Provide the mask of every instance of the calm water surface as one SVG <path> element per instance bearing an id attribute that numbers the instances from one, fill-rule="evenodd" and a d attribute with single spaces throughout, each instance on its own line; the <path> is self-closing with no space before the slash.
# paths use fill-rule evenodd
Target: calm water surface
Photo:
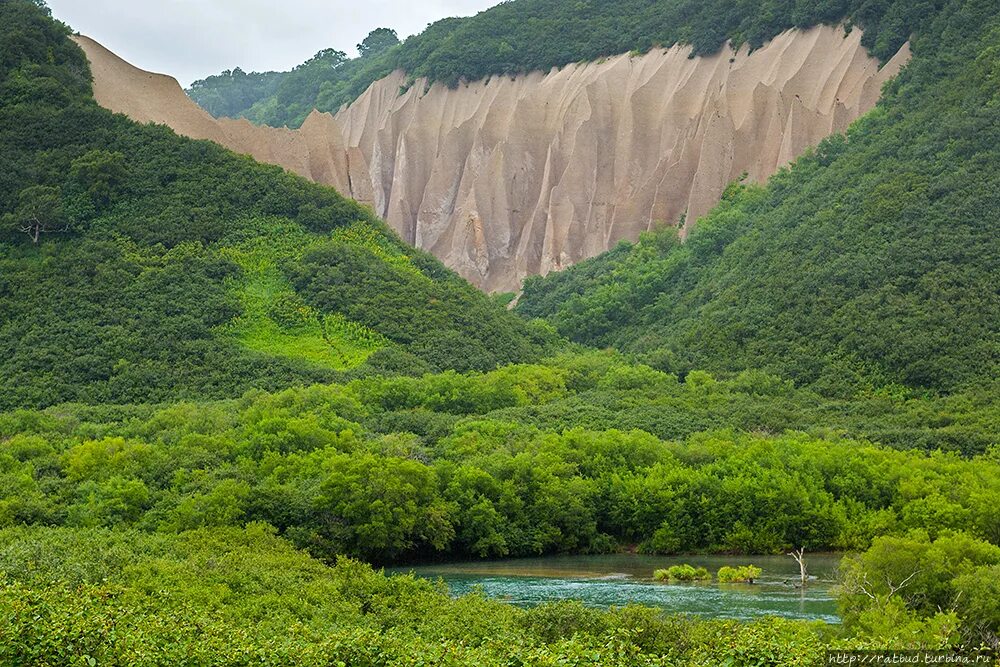
<path id="1" fill-rule="evenodd" d="M 702 556 L 666 557 L 618 554 L 594 556 L 569 556 L 456 563 L 395 569 L 390 572 L 412 572 L 421 577 L 444 580 L 453 595 L 461 595 L 479 588 L 489 597 L 503 600 L 519 606 L 529 606 L 549 601 L 575 599 L 596 607 L 620 606 L 631 603 L 659 607 L 672 612 L 707 617 L 747 619 L 763 616 L 778 616 L 800 619 L 815 619 L 833 623 L 840 622 L 831 590 L 841 556 L 829 554 L 807 556 L 808 571 L 814 578 L 804 591 L 791 585 L 799 579 L 798 565 L 788 556 L 762 556 L 748 557 Z M 753 564 L 763 569 L 762 579 L 753 585 L 722 585 L 715 583 L 666 584 L 652 581 L 654 570 L 682 563 L 705 567 L 714 574 L 721 566 Z"/>

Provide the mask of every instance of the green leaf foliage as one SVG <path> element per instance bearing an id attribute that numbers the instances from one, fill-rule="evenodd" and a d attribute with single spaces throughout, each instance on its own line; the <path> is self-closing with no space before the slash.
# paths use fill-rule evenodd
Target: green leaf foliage
<path id="1" fill-rule="evenodd" d="M 717 574 L 718 581 L 721 583 L 743 583 L 752 584 L 760 577 L 763 572 L 761 568 L 751 565 L 733 567 L 731 566 L 724 566 L 720 568 Z"/>
<path id="2" fill-rule="evenodd" d="M 670 566 L 669 568 L 656 570 L 653 577 L 655 581 L 681 582 L 708 581 L 712 579 L 711 575 L 705 567 L 696 567 L 686 564 Z"/>
<path id="3" fill-rule="evenodd" d="M 447 372 L 419 377 L 368 377 L 345 384 L 319 385 L 270 393 L 253 391 L 238 399 L 145 406 L 59 406 L 48 410 L 0 413 L 0 526 L 35 525 L 129 528 L 165 533 L 266 522 L 293 543 L 326 560 L 344 554 L 382 564 L 436 557 L 471 558 L 611 551 L 631 544 L 648 553 L 782 553 L 790 549 L 865 549 L 878 537 L 921 529 L 933 537 L 960 529 L 979 539 L 1000 543 L 994 500 L 1000 496 L 1000 473 L 995 448 L 975 456 L 884 447 L 844 435 L 874 433 L 893 412 L 858 413 L 838 431 L 817 429 L 809 434 L 780 428 L 768 434 L 744 422 L 746 413 L 776 413 L 795 422 L 795 410 L 810 410 L 816 395 L 768 383 L 748 384 L 745 378 L 680 383 L 647 368 L 616 363 L 602 370 L 577 366 L 513 365 L 484 374 Z M 682 434 L 665 440 L 633 427 L 625 431 L 591 425 L 591 413 L 558 407 L 600 401 L 603 394 L 642 413 L 673 414 Z M 914 414 L 942 409 L 930 400 L 904 406 Z M 531 423 L 517 414 L 559 414 L 559 421 Z M 826 413 L 857 411 L 858 404 L 839 403 Z M 996 424 L 996 406 L 979 417 L 984 425 Z M 704 417 L 727 403 L 738 409 Z M 934 428 L 926 427 L 926 441 L 934 443 Z"/>
<path id="4" fill-rule="evenodd" d="M 745 624 L 728 621 L 699 621 L 670 617 L 650 609 L 627 607 L 601 612 L 570 603 L 544 605 L 527 611 L 475 595 L 454 599 L 432 583 L 409 576 L 385 576 L 366 565 L 343 558 L 325 565 L 295 550 L 260 524 L 244 529 L 200 530 L 178 535 L 153 535 L 128 531 L 44 529 L 0 530 L 0 664 L 200 665 L 372 665 L 409 664 L 500 667 L 510 665 L 599 665 L 619 667 L 723 664 L 737 656 L 757 664 L 812 665 L 822 654 L 823 629 L 816 625 L 771 619 Z"/>
<path id="5" fill-rule="evenodd" d="M 997 14 L 986 0 L 923 2 L 668 3 L 515 0 L 468 20 L 447 20 L 400 46 L 377 30 L 358 61 L 326 49 L 290 77 L 255 77 L 261 87 L 292 80 L 275 112 L 336 97 L 405 55 L 443 81 L 591 56 L 579 45 L 649 47 L 641 38 L 687 41 L 708 53 L 728 37 L 755 45 L 784 28 L 850 18 L 865 27 L 869 48 L 886 56 L 914 32 L 915 59 L 875 112 L 762 187 L 737 184 L 683 245 L 672 232 L 653 233 L 561 275 L 529 282 L 518 308 L 552 323 L 521 320 L 422 253 L 409 249 L 365 208 L 275 168 L 100 110 L 91 98 L 86 62 L 39 0 L 0 0 L 0 619 L 0 665 L 817 665 L 827 649 L 942 649 L 996 645 L 1000 626 L 1000 466 L 996 280 Z M 636 607 L 597 610 L 569 601 L 523 610 L 476 595 L 454 599 L 441 584 L 381 573 L 349 556 L 376 563 L 637 550 L 648 553 L 781 553 L 791 549 L 852 551 L 842 566 L 840 627 L 784 620 L 700 621 Z M 623 348 L 629 356 L 561 345 L 551 325 L 577 340 Z M 666 579 L 700 579 L 698 568 L 676 565 Z M 755 580 L 757 569 L 737 568 L 718 579 Z"/>

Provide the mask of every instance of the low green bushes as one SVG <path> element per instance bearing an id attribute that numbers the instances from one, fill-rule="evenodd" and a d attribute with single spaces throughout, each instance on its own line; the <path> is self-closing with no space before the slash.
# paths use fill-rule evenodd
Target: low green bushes
<path id="1" fill-rule="evenodd" d="M 719 583 L 747 583 L 752 584 L 759 578 L 762 573 L 762 569 L 752 565 L 734 567 L 724 566 L 718 571 L 717 575 Z"/>
<path id="2" fill-rule="evenodd" d="M 654 580 L 659 581 L 678 581 L 682 582 L 701 581 L 707 581 L 711 580 L 711 575 L 705 567 L 695 567 L 688 564 L 680 564 L 664 569 L 659 569 L 654 572 Z"/>

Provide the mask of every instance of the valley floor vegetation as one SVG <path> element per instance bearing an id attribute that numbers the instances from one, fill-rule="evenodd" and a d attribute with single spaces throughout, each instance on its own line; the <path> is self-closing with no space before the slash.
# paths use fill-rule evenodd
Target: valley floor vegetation
<path id="1" fill-rule="evenodd" d="M 822 657 L 825 642 L 847 647 L 867 646 L 871 642 L 839 638 L 836 629 L 822 624 L 769 619 L 751 623 L 694 620 L 665 616 L 655 609 L 632 607 L 602 611 L 569 602 L 522 609 L 474 595 L 453 599 L 439 585 L 409 576 L 384 576 L 367 565 L 343 558 L 327 565 L 294 550 L 268 527 L 256 524 L 245 528 L 203 529 L 176 535 L 95 529 L 27 528 L 0 530 L 0 665 L 303 665 L 448 665 L 452 666 L 575 665 L 621 666 L 754 664 L 813 665 Z M 947 640 L 926 621 L 913 620 L 934 645 Z"/>
<path id="2" fill-rule="evenodd" d="M 773 412 L 794 423 L 796 410 L 815 411 L 822 399 L 770 376 L 747 374 L 728 380 L 692 372 L 684 381 L 607 353 L 589 352 L 483 373 L 368 378 L 271 393 L 254 391 L 239 399 L 149 406 L 63 405 L 40 411 L 18 410 L 0 417 L 0 576 L 0 600 L 20 642 L 5 642 L 9 664 L 61 655 L 101 656 L 101 664 L 154 664 L 156 655 L 182 656 L 177 664 L 244 664 L 245 659 L 312 664 L 409 664 L 419 654 L 430 664 L 700 664 L 813 664 L 824 646 L 937 648 L 994 642 L 1000 626 L 1000 599 L 995 590 L 1000 559 L 1000 457 L 994 445 L 977 454 L 887 447 L 857 436 L 902 414 L 934 414 L 922 430 L 931 443 L 953 422 L 992 423 L 998 411 L 980 407 L 981 415 L 949 413 L 943 400 L 886 400 L 879 411 L 866 401 L 838 406 L 843 413 L 862 408 L 838 433 L 748 429 L 747 416 Z M 348 557 L 385 565 L 425 560 L 612 551 L 634 544 L 647 553 L 776 553 L 795 547 L 849 551 L 840 595 L 844 627 L 776 620 L 747 623 L 694 621 L 639 608 L 600 611 L 565 602 L 522 611 L 475 596 L 451 600 L 440 586 L 406 577 L 387 577 Z M 667 440 L 638 429 L 593 430 L 581 399 L 671 415 L 678 437 Z M 546 413 L 553 424 L 530 424 Z"/>

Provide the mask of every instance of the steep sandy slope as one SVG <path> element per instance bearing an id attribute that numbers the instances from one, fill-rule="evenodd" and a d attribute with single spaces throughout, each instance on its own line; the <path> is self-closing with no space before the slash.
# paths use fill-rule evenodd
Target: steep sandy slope
<path id="1" fill-rule="evenodd" d="M 140 120 L 166 123 L 182 134 L 212 140 L 335 187 L 370 204 L 408 241 L 432 252 L 471 281 L 488 290 L 515 290 L 524 276 L 558 269 L 599 253 L 657 224 L 691 223 L 717 201 L 726 184 L 746 171 L 753 180 L 764 180 L 810 145 L 845 127 L 875 104 L 882 86 L 910 58 L 907 46 L 881 69 L 860 44 L 860 30 L 845 37 L 841 28 L 820 27 L 805 31 L 788 31 L 757 51 L 724 49 L 713 57 L 691 59 L 687 47 L 658 50 L 640 57 L 623 56 L 515 78 L 498 77 L 453 89 L 420 81 L 401 94 L 405 78 L 401 72 L 373 84 L 360 99 L 334 117 L 314 112 L 299 131 L 254 127 L 245 121 L 215 120 L 192 104 L 174 80 L 135 69 L 89 39 L 79 38 L 94 66 L 95 90 L 99 103 Z"/>
<path id="2" fill-rule="evenodd" d="M 344 146 L 341 128 L 330 114 L 313 113 L 299 130 L 254 126 L 247 120 L 216 119 L 195 104 L 172 77 L 143 71 L 126 62 L 95 41 L 84 36 L 75 36 L 75 40 L 82 47 L 91 63 L 95 98 L 99 104 L 113 111 L 122 113 L 139 122 L 149 122 L 167 125 L 180 134 L 193 138 L 211 140 L 240 153 L 249 154 L 259 161 L 276 164 L 317 182 L 332 186 L 368 204 L 373 199 L 365 159 L 356 149 L 349 150 Z M 352 167 L 350 158 L 352 154 L 357 155 Z"/>

